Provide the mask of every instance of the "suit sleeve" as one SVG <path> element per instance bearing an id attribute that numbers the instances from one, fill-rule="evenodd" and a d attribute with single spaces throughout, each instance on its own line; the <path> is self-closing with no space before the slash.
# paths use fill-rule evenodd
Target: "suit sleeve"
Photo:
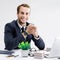
<path id="1" fill-rule="evenodd" d="M 11 26 L 8 24 L 7 23 L 5 27 L 4 38 L 5 46 L 7 50 L 11 50 L 17 47 L 21 39 L 21 36 L 17 35 L 19 36 L 13 37 L 12 30 Z"/>
<path id="2" fill-rule="evenodd" d="M 40 49 L 38 50 L 43 50 L 45 48 L 45 44 L 42 38 L 40 37 L 39 39 L 35 39 L 33 35 L 32 34 L 32 39 L 37 47 Z"/>

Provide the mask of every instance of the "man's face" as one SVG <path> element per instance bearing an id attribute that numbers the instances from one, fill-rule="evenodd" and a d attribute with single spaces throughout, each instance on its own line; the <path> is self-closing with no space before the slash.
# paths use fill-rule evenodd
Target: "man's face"
<path id="1" fill-rule="evenodd" d="M 18 14 L 17 12 L 17 16 L 20 23 L 25 24 L 27 21 L 29 17 L 30 12 L 30 8 L 25 7 L 21 6 L 19 12 Z"/>

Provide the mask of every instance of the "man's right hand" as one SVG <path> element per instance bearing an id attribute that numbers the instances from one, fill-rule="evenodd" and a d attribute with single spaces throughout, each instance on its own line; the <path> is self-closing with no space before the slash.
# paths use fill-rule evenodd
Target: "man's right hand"
<path id="1" fill-rule="evenodd" d="M 36 31 L 36 27 L 32 24 L 29 24 L 27 27 L 26 31 L 28 34 L 32 34 Z"/>

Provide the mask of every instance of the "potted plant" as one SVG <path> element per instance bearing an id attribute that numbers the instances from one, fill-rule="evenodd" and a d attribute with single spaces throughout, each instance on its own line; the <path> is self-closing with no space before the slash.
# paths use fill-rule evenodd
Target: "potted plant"
<path id="1" fill-rule="evenodd" d="M 21 54 L 23 57 L 27 57 L 29 52 L 30 47 L 30 43 L 22 41 L 23 42 L 19 43 L 18 48 L 22 49 L 21 50 Z"/>

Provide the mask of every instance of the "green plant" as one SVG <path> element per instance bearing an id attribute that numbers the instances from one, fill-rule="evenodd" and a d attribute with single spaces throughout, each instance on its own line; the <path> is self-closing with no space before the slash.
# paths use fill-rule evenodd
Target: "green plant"
<path id="1" fill-rule="evenodd" d="M 30 43 L 26 42 L 22 41 L 24 42 L 19 43 L 18 48 L 23 49 L 21 50 L 26 50 L 30 49 Z"/>

